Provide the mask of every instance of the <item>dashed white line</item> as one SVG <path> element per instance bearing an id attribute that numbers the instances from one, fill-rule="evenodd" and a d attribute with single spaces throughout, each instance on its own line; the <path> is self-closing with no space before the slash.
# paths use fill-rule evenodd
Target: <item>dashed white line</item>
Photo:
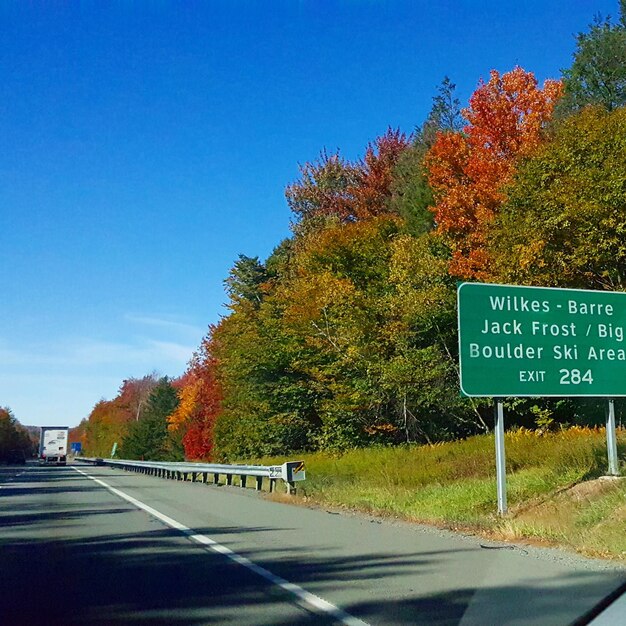
<path id="1" fill-rule="evenodd" d="M 73 469 L 123 499 L 156 518 L 165 524 L 177 530 L 193 541 L 199 544 L 208 550 L 220 554 L 245 567 L 271 583 L 293 595 L 303 606 L 329 616 L 343 624 L 350 626 L 368 626 L 367 623 L 347 613 L 331 603 L 276 575 L 224 546 L 207 536 L 195 532 L 190 528 L 131 496 L 74 466 Z"/>

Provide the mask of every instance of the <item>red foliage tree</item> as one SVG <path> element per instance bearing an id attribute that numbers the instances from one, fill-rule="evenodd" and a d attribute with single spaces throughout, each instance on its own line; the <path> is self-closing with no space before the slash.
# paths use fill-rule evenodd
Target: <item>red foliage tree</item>
<path id="1" fill-rule="evenodd" d="M 183 432 L 182 441 L 186 458 L 196 460 L 211 460 L 214 439 L 213 432 L 216 419 L 221 409 L 222 397 L 222 391 L 216 376 L 217 361 L 213 354 L 213 335 L 214 327 L 211 327 L 208 334 L 203 340 L 199 349 L 193 356 L 184 375 L 177 382 L 179 401 L 179 406 L 169 418 L 170 430 Z"/>
<path id="2" fill-rule="evenodd" d="M 389 212 L 389 201 L 391 197 L 394 169 L 401 155 L 409 147 L 410 142 L 406 135 L 398 130 L 389 128 L 386 133 L 367 146 L 365 154 L 358 166 L 356 180 L 350 189 L 351 201 L 351 212 L 357 220 L 365 220 Z"/>
<path id="3" fill-rule="evenodd" d="M 562 83 L 548 79 L 540 89 L 533 74 L 517 67 L 510 72 L 501 75 L 494 69 L 487 83 L 480 83 L 463 114 L 468 123 L 461 133 L 438 133 L 435 143 L 426 155 L 426 164 L 429 174 L 429 182 L 435 194 L 436 204 L 433 209 L 438 230 L 450 244 L 453 254 L 449 272 L 462 278 L 488 278 L 488 260 L 485 250 L 486 227 L 493 219 L 505 198 L 502 189 L 514 172 L 516 160 L 532 152 L 542 142 L 544 129 L 562 92 Z"/>

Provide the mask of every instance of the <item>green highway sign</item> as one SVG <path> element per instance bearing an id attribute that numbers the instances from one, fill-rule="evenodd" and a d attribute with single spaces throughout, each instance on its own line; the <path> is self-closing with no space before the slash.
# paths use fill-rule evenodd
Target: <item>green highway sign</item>
<path id="1" fill-rule="evenodd" d="M 626 293 L 471 283 L 461 283 L 458 288 L 458 306 L 460 373 L 461 390 L 464 395 L 478 397 L 531 396 L 592 396 L 609 397 L 626 396 Z"/>

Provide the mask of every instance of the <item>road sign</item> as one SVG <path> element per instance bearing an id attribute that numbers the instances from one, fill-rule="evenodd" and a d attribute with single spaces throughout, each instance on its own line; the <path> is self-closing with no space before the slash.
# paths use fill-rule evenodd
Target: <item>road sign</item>
<path id="1" fill-rule="evenodd" d="M 480 397 L 587 396 L 616 397 L 626 395 L 626 293 L 471 283 L 461 283 L 458 288 L 458 310 L 461 390 L 464 395 Z"/>

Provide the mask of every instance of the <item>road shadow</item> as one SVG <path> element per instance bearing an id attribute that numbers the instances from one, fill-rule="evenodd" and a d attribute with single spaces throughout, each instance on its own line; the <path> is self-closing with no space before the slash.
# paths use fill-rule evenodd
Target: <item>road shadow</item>
<path id="1" fill-rule="evenodd" d="M 116 498 L 97 504 L 86 500 L 89 491 L 71 493 L 71 484 L 53 486 L 59 477 L 52 476 L 49 488 L 68 497 L 66 509 L 21 512 L 21 503 L 31 506 L 42 496 L 27 489 L 18 497 L 9 490 L 0 493 L 0 623 L 9 625 L 124 624 L 182 625 L 215 624 L 292 626 L 299 624 L 331 624 L 333 619 L 296 606 L 293 595 L 222 554 L 203 549 L 178 530 L 168 528 L 129 505 L 110 506 Z M 617 586 L 615 574 L 602 576 L 595 572 L 573 573 L 555 580 L 541 578 L 524 585 L 483 584 L 477 575 L 475 583 L 444 593 L 426 593 L 419 582 L 431 576 L 445 576 L 439 560 L 458 552 L 475 552 L 475 548 L 407 552 L 402 555 L 379 552 L 338 557 L 324 551 L 313 555 L 303 547 L 286 551 L 280 547 L 279 536 L 286 528 L 248 527 L 245 532 L 276 533 L 276 550 L 269 547 L 239 551 L 246 558 L 282 578 L 324 596 L 324 591 L 345 591 L 345 599 L 340 608 L 370 624 L 434 624 L 438 626 L 503 624 L 503 606 L 511 616 L 511 606 L 517 607 L 517 624 L 570 624 L 573 604 L 581 605 L 580 615 Z M 196 527 L 192 531 L 229 545 L 229 536 L 241 533 L 240 527 Z M 402 594 L 397 594 L 397 579 L 404 576 L 407 585 Z M 3 504 L 10 503 L 14 509 L 7 512 Z M 68 529 L 78 532 L 79 536 L 70 535 Z"/>

